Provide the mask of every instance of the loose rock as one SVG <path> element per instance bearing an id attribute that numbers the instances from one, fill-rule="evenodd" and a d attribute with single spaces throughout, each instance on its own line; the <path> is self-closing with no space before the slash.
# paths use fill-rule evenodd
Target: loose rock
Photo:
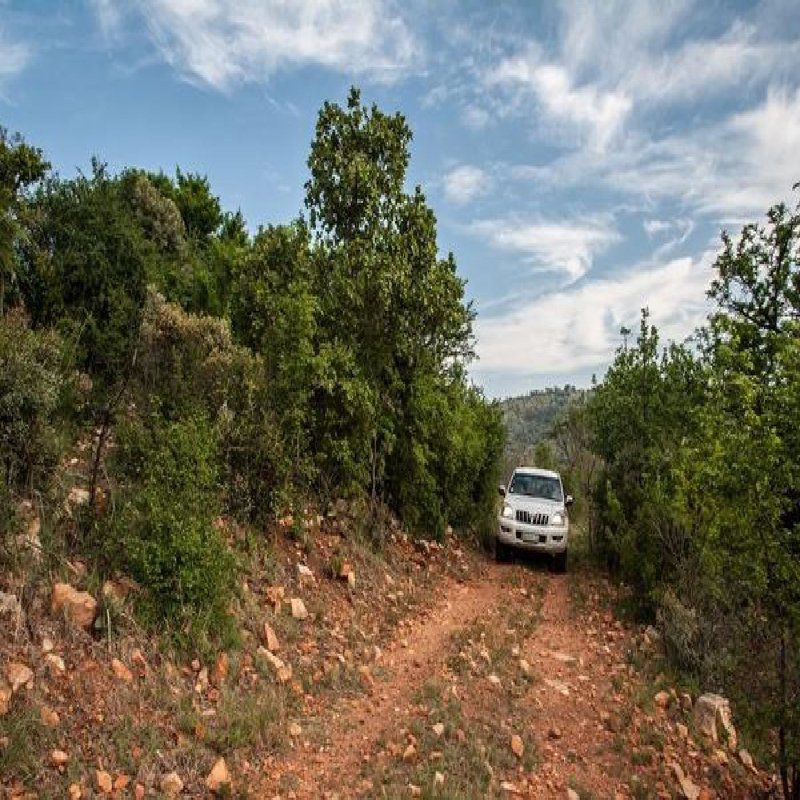
<path id="1" fill-rule="evenodd" d="M 745 749 L 740 749 L 738 755 L 739 759 L 744 766 L 752 771 L 756 771 L 753 759 L 750 753 Z"/>
<path id="2" fill-rule="evenodd" d="M 113 790 L 113 783 L 111 775 L 106 771 L 98 768 L 95 772 L 95 778 L 97 787 L 100 792 L 104 794 L 111 794 Z"/>
<path id="3" fill-rule="evenodd" d="M 307 565 L 301 563 L 297 563 L 297 569 L 298 577 L 301 584 L 307 582 L 314 582 L 315 580 L 314 575 L 312 571 Z"/>
<path id="4" fill-rule="evenodd" d="M 660 690 L 654 697 L 654 701 L 657 707 L 662 709 L 666 709 L 669 705 L 670 701 L 670 693 L 664 690 Z"/>
<path id="5" fill-rule="evenodd" d="M 33 678 L 33 672 L 28 666 L 20 662 L 10 662 L 6 668 L 6 677 L 10 685 L 12 694 L 21 688 L 31 683 Z"/>
<path id="6" fill-rule="evenodd" d="M 230 787 L 231 778 L 224 758 L 219 758 L 206 779 L 206 785 L 209 790 L 216 794 Z"/>
<path id="7" fill-rule="evenodd" d="M 53 676 L 64 674 L 66 670 L 66 666 L 63 658 L 56 654 L 51 652 L 50 652 L 45 655 L 44 662 L 49 673 Z"/>
<path id="8" fill-rule="evenodd" d="M 163 794 L 170 798 L 174 798 L 183 791 L 184 785 L 179 775 L 174 771 L 164 776 L 160 784 L 160 787 Z"/>
<path id="9" fill-rule="evenodd" d="M 685 800 L 698 800 L 700 793 L 700 789 L 684 772 L 679 764 L 673 763 L 671 768 Z"/>
<path id="10" fill-rule="evenodd" d="M 263 630 L 266 647 L 270 652 L 275 653 L 280 650 L 280 642 L 275 632 L 269 623 L 265 622 Z"/>
<path id="11" fill-rule="evenodd" d="M 53 587 L 51 598 L 51 610 L 53 614 L 63 613 L 67 620 L 80 627 L 87 629 L 93 624 L 97 611 L 97 602 L 89 593 L 77 590 L 68 584 L 56 583 Z"/>
<path id="12" fill-rule="evenodd" d="M 225 681 L 227 677 L 229 669 L 229 658 L 226 652 L 222 652 L 218 654 L 215 664 L 214 671 L 214 681 L 217 686 L 221 686 Z"/>
<path id="13" fill-rule="evenodd" d="M 116 677 L 120 680 L 126 683 L 133 683 L 134 677 L 130 670 L 121 660 L 114 658 L 111 663 L 112 669 Z"/>
<path id="14" fill-rule="evenodd" d="M 10 617 L 15 627 L 19 627 L 22 623 L 24 617 L 24 613 L 21 605 L 16 595 L 10 593 L 0 592 L 0 617 Z"/>
<path id="15" fill-rule="evenodd" d="M 40 709 L 40 718 L 42 723 L 47 727 L 53 728 L 58 726 L 60 721 L 59 715 L 51 707 L 44 705 Z"/>
<path id="16" fill-rule="evenodd" d="M 262 657 L 269 663 L 273 670 L 277 679 L 281 683 L 285 683 L 291 679 L 292 675 L 292 670 L 291 665 L 285 664 L 280 658 L 276 656 L 264 647 L 258 647 L 258 654 Z"/>
<path id="17" fill-rule="evenodd" d="M 733 725 L 729 701 L 720 695 L 714 694 L 704 694 L 699 697 L 694 709 L 695 724 L 698 730 L 710 739 L 713 743 L 726 742 L 730 749 L 735 750 L 737 742 L 736 732 Z"/>
<path id="18" fill-rule="evenodd" d="M 290 602 L 291 606 L 291 611 L 292 617 L 298 620 L 305 620 L 308 615 L 306 608 L 302 599 L 298 598 L 291 598 Z"/>

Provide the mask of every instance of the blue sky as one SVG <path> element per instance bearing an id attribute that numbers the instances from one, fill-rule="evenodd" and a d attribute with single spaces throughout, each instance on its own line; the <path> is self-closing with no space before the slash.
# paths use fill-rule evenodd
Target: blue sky
<path id="1" fill-rule="evenodd" d="M 113 166 L 201 170 L 229 209 L 241 208 L 250 225 L 289 220 L 301 210 L 307 156 L 317 110 L 325 99 L 343 101 L 350 83 L 359 84 L 365 100 L 405 113 L 414 131 L 409 185 L 421 184 L 438 216 L 440 248 L 454 252 L 478 313 L 474 380 L 495 397 L 566 382 L 584 385 L 610 363 L 622 325 L 634 326 L 645 304 L 666 336 L 682 340 L 706 314 L 704 295 L 720 231 L 760 217 L 772 202 L 791 197 L 791 185 L 800 179 L 800 8 L 795 0 L 759 2 L 479 2 L 363 0 L 79 0 L 60 2 L 0 0 L 0 123 L 42 147 L 61 174 L 71 175 L 95 154 Z"/>

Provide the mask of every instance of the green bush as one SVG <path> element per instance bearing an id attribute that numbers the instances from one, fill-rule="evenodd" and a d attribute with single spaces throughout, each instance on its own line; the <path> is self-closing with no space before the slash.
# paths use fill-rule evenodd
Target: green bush
<path id="1" fill-rule="evenodd" d="M 611 565 L 630 586 L 642 612 L 658 618 L 670 661 L 702 686 L 718 686 L 730 695 L 762 753 L 777 740 L 777 770 L 785 797 L 800 795 L 800 448 L 797 421 L 800 410 L 800 205 L 793 211 L 781 203 L 768 211 L 765 225 L 745 225 L 736 241 L 724 232 L 709 294 L 715 305 L 706 325 L 696 333 L 697 348 L 672 346 L 659 352 L 657 333 L 644 313 L 637 343 L 622 347 L 588 403 L 592 447 L 604 462 L 595 494 L 599 545 Z"/>
<path id="2" fill-rule="evenodd" d="M 188 313 L 176 304 L 165 301 L 158 293 L 150 290 L 145 308 L 138 361 L 132 386 L 137 405 L 142 410 L 156 410 L 166 419 L 178 419 L 198 408 L 212 423 L 218 444 L 217 453 L 222 485 L 223 508 L 244 521 L 262 523 L 274 509 L 277 495 L 285 488 L 292 465 L 286 454 L 285 434 L 280 424 L 263 357 L 234 342 L 227 320 Z"/>
<path id="3" fill-rule="evenodd" d="M 2 482 L 9 488 L 25 491 L 41 488 L 56 466 L 64 445 L 62 403 L 70 384 L 69 361 L 61 338 L 52 330 L 35 331 L 30 329 L 24 316 L 19 310 L 0 318 L 0 455 L 2 470 Z"/>
<path id="4" fill-rule="evenodd" d="M 130 573 L 145 588 L 142 609 L 150 620 L 189 621 L 196 632 L 212 630 L 224 623 L 233 585 L 233 556 L 213 524 L 220 510 L 220 494 L 217 482 L 216 453 L 213 431 L 203 416 L 199 415 L 167 423 L 155 415 L 144 422 L 128 423 L 119 431 L 116 465 L 123 487 L 117 512 L 107 524 L 105 546 L 109 563 Z"/>

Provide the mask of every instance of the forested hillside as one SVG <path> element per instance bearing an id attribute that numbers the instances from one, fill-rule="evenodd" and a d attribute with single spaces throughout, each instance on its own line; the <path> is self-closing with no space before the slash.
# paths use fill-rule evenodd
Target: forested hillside
<path id="1" fill-rule="evenodd" d="M 536 450 L 539 445 L 539 459 L 550 460 L 553 446 L 556 424 L 564 418 L 567 410 L 573 402 L 582 400 L 586 393 L 568 384 L 563 387 L 554 387 L 541 390 L 532 390 L 528 394 L 504 399 L 500 404 L 503 414 L 507 436 L 504 457 L 504 476 L 515 466 L 521 464 L 534 465 L 537 457 Z"/>

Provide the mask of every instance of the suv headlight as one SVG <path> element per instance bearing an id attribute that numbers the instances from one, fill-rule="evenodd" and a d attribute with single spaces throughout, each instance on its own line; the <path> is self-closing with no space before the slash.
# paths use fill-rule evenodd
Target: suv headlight
<path id="1" fill-rule="evenodd" d="M 512 518 L 514 514 L 514 509 L 509 505 L 507 504 L 503 506 L 502 517 L 507 518 Z"/>
<path id="2" fill-rule="evenodd" d="M 565 523 L 565 514 L 562 512 L 555 512 L 551 517 L 551 524 L 557 526 L 563 526 Z"/>

